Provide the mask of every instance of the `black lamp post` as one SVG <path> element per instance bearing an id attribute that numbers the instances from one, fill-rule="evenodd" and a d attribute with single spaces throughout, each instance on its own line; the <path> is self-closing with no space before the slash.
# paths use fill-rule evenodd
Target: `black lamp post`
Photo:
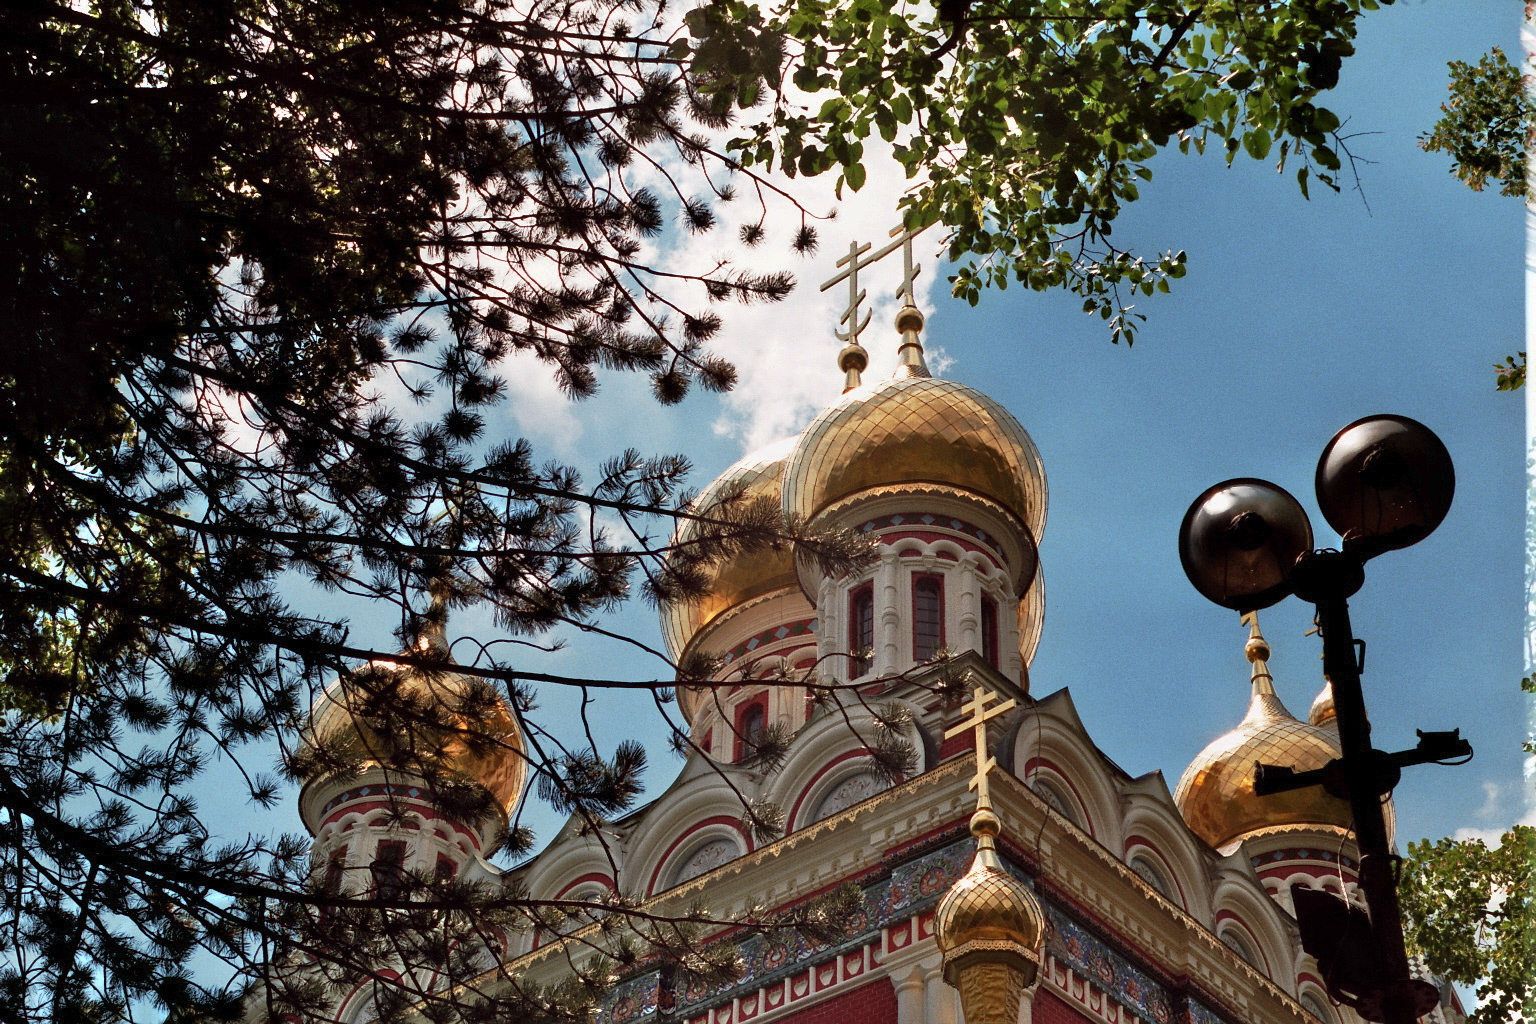
<path id="1" fill-rule="evenodd" d="M 1346 602 L 1364 583 L 1364 561 L 1386 551 L 1412 545 L 1432 532 L 1446 516 L 1454 491 L 1454 468 L 1444 445 L 1427 427 L 1401 416 L 1373 416 L 1351 423 L 1332 438 L 1319 460 L 1315 481 L 1318 503 L 1326 520 L 1343 538 L 1341 550 L 1314 550 L 1310 523 L 1301 505 L 1286 490 L 1262 480 L 1241 477 L 1209 488 L 1186 512 L 1179 537 L 1182 565 L 1197 591 L 1219 605 L 1244 612 L 1271 606 L 1292 593 L 1315 606 L 1323 644 L 1324 673 L 1333 694 L 1342 756 L 1320 769 L 1298 773 L 1288 766 L 1256 765 L 1254 791 L 1261 795 L 1317 785 L 1350 802 L 1360 856 L 1359 880 L 1370 916 L 1329 894 L 1293 888 L 1304 949 L 1318 959 L 1331 994 L 1367 1019 L 1385 1024 L 1410 1024 L 1437 1004 L 1438 995 L 1432 985 L 1410 978 L 1382 805 L 1406 766 L 1471 756 L 1471 746 L 1455 732 L 1421 732 L 1415 749 L 1390 754 L 1373 748 L 1360 682 L 1365 644 L 1354 639 Z"/>

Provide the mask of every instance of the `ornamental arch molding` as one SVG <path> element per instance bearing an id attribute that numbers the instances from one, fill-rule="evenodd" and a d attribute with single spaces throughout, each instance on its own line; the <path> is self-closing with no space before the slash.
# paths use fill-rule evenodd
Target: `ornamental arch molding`
<path id="1" fill-rule="evenodd" d="M 663 862 L 677 855 L 680 844 L 705 822 L 739 822 L 744 812 L 744 801 L 756 800 L 760 797 L 761 776 L 740 766 L 709 762 L 699 759 L 692 762 L 675 785 L 665 792 L 628 827 L 625 853 L 616 881 L 621 892 L 647 894 L 657 891 L 654 887 L 664 881 Z M 743 854 L 753 846 L 733 823 L 734 832 L 741 840 Z"/>
<path id="2" fill-rule="evenodd" d="M 1210 924 L 1209 908 L 1212 894 L 1209 883 L 1208 854 L 1203 854 L 1178 812 L 1162 780 L 1158 777 L 1150 780 L 1137 780 L 1147 787 L 1141 792 L 1128 794 L 1121 826 L 1123 833 L 1122 855 L 1129 864 L 1138 849 L 1150 849 L 1167 868 L 1177 894 L 1172 898 L 1203 923 Z"/>
<path id="3" fill-rule="evenodd" d="M 878 727 L 871 709 L 857 705 L 841 710 L 832 708 L 818 714 L 798 734 L 784 763 L 765 785 L 762 796 L 785 812 L 786 831 L 802 828 L 811 823 L 810 816 L 836 786 L 871 768 L 865 740 L 873 741 Z M 913 720 L 899 730 L 902 738 L 913 750 L 917 759 L 916 772 L 928 770 L 928 750 L 932 745 L 916 723 L 922 710 L 912 703 L 886 698 L 878 702 L 884 704 L 899 704 L 911 711 Z"/>
<path id="4" fill-rule="evenodd" d="M 598 877 L 606 878 L 611 888 L 616 873 L 621 882 L 630 881 L 629 889 L 637 890 L 641 882 L 627 878 L 623 870 L 623 844 L 615 837 L 602 838 L 579 829 L 579 822 L 575 818 L 567 827 L 564 836 L 532 864 L 523 879 L 530 897 L 535 900 L 557 898 L 579 879 Z"/>
<path id="5" fill-rule="evenodd" d="M 647 886 L 648 895 L 656 895 L 683 884 L 741 857 L 751 849 L 750 842 L 732 819 L 716 818 L 704 822 L 678 838 L 652 873 Z"/>
<path id="6" fill-rule="evenodd" d="M 1283 965 L 1294 963 L 1297 946 L 1286 920 L 1250 868 L 1246 871 L 1228 869 L 1218 872 L 1212 899 L 1212 932 L 1220 938 L 1224 928 L 1241 928 L 1243 936 L 1251 938 L 1260 959 L 1258 967 L 1294 992 L 1294 982 L 1288 982 Z"/>
<path id="7" fill-rule="evenodd" d="M 1084 819 L 1076 823 L 1103 845 L 1114 851 L 1122 848 L 1120 789 L 1126 782 L 1093 745 L 1081 723 L 1066 691 L 1059 691 L 1039 701 L 1012 729 L 1006 741 L 1011 743 L 1011 769 L 1027 786 L 1037 777 L 1062 789 L 1082 808 Z"/>

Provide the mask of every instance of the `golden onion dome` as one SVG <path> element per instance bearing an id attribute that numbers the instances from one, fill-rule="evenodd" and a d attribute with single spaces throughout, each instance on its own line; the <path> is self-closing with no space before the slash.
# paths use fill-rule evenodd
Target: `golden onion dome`
<path id="1" fill-rule="evenodd" d="M 1044 915 L 1036 898 L 1027 888 L 1004 869 L 996 853 L 995 838 L 998 833 L 998 820 L 989 809 L 979 809 L 973 817 L 971 827 L 978 840 L 978 850 L 970 869 L 950 887 L 938 906 L 934 921 L 934 936 L 941 952 L 950 953 L 969 943 L 990 944 L 1007 943 L 1032 951 L 1038 947 L 1044 935 Z"/>
<path id="2" fill-rule="evenodd" d="M 894 377 L 848 391 L 841 400 L 819 414 L 802 435 L 784 472 L 783 505 L 786 513 L 806 522 L 838 500 L 866 490 L 900 484 L 933 484 L 952 487 L 988 498 L 1006 508 L 1028 529 L 1031 547 L 1044 530 L 1046 507 L 1046 482 L 1039 454 L 1028 434 L 1002 405 L 966 385 L 929 376 L 902 366 Z"/>
<path id="3" fill-rule="evenodd" d="M 1212 847 L 1222 849 L 1252 833 L 1277 826 L 1314 826 L 1326 829 L 1348 830 L 1353 826 L 1349 803 L 1329 794 L 1319 785 L 1261 797 L 1253 792 L 1255 762 L 1294 768 L 1298 772 L 1322 767 L 1342 753 L 1337 739 L 1330 731 L 1295 719 L 1276 696 L 1267 664 L 1270 648 L 1258 633 L 1256 621 L 1246 651 L 1252 666 L 1252 699 L 1246 715 L 1238 727 L 1209 744 L 1184 771 L 1173 797 L 1188 826 Z"/>
<path id="4" fill-rule="evenodd" d="M 522 734 L 508 702 L 484 680 L 454 672 L 450 661 L 441 671 L 428 671 L 387 661 L 375 661 L 349 679 L 332 682 L 314 702 L 303 738 L 308 758 L 314 761 L 316 777 L 324 777 L 326 764 L 338 758 L 359 761 L 362 771 L 373 765 L 411 775 L 436 772 L 481 786 L 509 819 L 521 798 L 528 768 Z M 420 647 L 446 656 L 439 637 L 423 640 Z"/>
<path id="5" fill-rule="evenodd" d="M 796 584 L 793 550 L 787 545 L 778 548 L 766 547 L 728 557 L 713 565 L 711 585 L 705 595 L 697 601 L 672 601 L 663 606 L 661 614 L 663 636 L 671 658 L 678 660 L 697 633 L 722 613 L 746 601 Z M 781 479 L 785 463 L 798 439 L 792 437 L 755 451 L 729 467 L 703 491 L 691 507 L 706 516 L 725 499 L 737 507 L 759 500 L 778 503 L 781 497 Z M 673 544 L 684 544 L 699 535 L 699 524 L 684 519 L 675 534 Z"/>
<path id="6" fill-rule="evenodd" d="M 1315 698 L 1309 711 L 1308 722 L 1315 726 L 1332 726 L 1336 729 L 1336 714 L 1332 689 L 1330 684 L 1325 681 L 1323 688 Z"/>

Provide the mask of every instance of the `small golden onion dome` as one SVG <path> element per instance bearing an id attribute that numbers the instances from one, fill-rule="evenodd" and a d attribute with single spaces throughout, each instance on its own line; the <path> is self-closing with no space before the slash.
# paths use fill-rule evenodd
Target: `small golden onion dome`
<path id="1" fill-rule="evenodd" d="M 1044 932 L 1044 917 L 1038 902 L 1029 890 L 1003 868 L 994 848 L 998 819 L 988 809 L 980 809 L 972 819 L 972 832 L 978 836 L 978 851 L 968 872 L 953 884 L 939 904 L 934 921 L 935 938 L 941 952 L 950 953 L 969 943 L 981 941 L 1011 943 L 1032 951 L 1039 946 Z"/>
<path id="2" fill-rule="evenodd" d="M 374 765 L 412 775 L 424 769 L 480 785 L 508 818 L 521 800 L 528 764 L 522 735 L 508 702 L 486 681 L 456 673 L 449 662 L 443 670 L 428 671 L 377 660 L 355 675 L 352 682 L 334 681 L 315 701 L 302 739 L 312 757 L 318 748 L 337 756 L 360 759 L 364 769 Z M 422 650 L 434 649 L 447 660 L 439 640 L 423 640 Z M 324 768 L 317 768 L 317 777 L 324 777 Z"/>
<path id="3" fill-rule="evenodd" d="M 971 830 L 979 846 L 969 871 L 951 886 L 939 903 L 934 922 L 935 939 L 943 957 L 943 977 L 959 994 L 965 1024 L 1017 1024 L 1025 990 L 1036 982 L 1046 918 L 1032 893 L 1006 871 L 996 854 L 995 839 L 1001 824 L 984 801 L 971 819 Z"/>
<path id="4" fill-rule="evenodd" d="M 722 613 L 756 597 L 797 584 L 791 546 L 777 548 L 767 547 L 723 559 L 712 568 L 713 580 L 707 593 L 699 600 L 668 602 L 661 611 L 662 632 L 671 658 L 679 660 L 696 634 Z M 798 439 L 792 437 L 765 447 L 739 460 L 708 485 L 691 507 L 706 515 L 727 497 L 736 508 L 759 499 L 777 503 L 781 496 L 781 479 L 785 463 Z M 699 535 L 699 524 L 685 519 L 674 534 L 673 544 L 683 544 Z"/>
<path id="5" fill-rule="evenodd" d="M 1337 729 L 1333 694 L 1331 686 L 1325 681 L 1323 688 L 1315 698 L 1309 711 L 1308 722 L 1315 726 L 1330 726 Z"/>
<path id="6" fill-rule="evenodd" d="M 1019 519 L 1028 532 L 1031 545 L 1039 540 L 1045 524 L 1047 490 L 1041 459 L 1033 442 L 1009 411 L 988 396 L 957 382 L 920 375 L 913 371 L 852 390 L 815 418 L 802 435 L 785 470 L 783 504 L 786 513 L 806 522 L 837 500 L 878 487 L 911 483 L 947 485 L 994 500 Z"/>
<path id="7" fill-rule="evenodd" d="M 1253 792 L 1254 763 L 1272 764 L 1304 771 L 1322 767 L 1341 753 L 1337 738 L 1330 731 L 1295 719 L 1276 696 L 1266 661 L 1270 649 L 1260 636 L 1250 640 L 1246 651 L 1252 664 L 1252 699 L 1246 715 L 1238 727 L 1209 744 L 1184 771 L 1173 797 L 1188 826 L 1211 846 L 1220 850 L 1257 831 L 1278 826 L 1314 826 L 1329 830 L 1348 830 L 1353 826 L 1349 805 L 1316 786 L 1261 797 Z"/>

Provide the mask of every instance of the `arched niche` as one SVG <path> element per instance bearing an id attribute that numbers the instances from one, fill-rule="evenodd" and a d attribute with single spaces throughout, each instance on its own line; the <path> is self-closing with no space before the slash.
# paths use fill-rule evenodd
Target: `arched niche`
<path id="1" fill-rule="evenodd" d="M 816 820 L 814 814 L 835 788 L 872 767 L 866 746 L 874 741 L 879 727 L 870 708 L 860 704 L 816 716 L 796 735 L 783 765 L 765 784 L 762 798 L 784 810 L 787 832 L 804 827 Z M 915 773 L 929 768 L 931 744 L 917 723 L 922 710 L 909 702 L 886 699 L 879 702 L 900 704 L 910 713 L 908 722 L 900 728 L 900 736 L 912 749 L 916 759 Z"/>

